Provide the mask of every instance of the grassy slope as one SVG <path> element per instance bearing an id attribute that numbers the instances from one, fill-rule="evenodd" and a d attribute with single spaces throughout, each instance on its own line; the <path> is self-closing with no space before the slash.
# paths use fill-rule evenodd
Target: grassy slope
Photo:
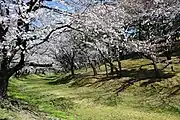
<path id="1" fill-rule="evenodd" d="M 91 76 L 90 68 L 87 73 L 83 70 L 77 72 L 82 74 L 76 78 L 71 79 L 68 75 L 57 75 L 53 74 L 45 75 L 32 75 L 26 76 L 17 80 L 13 78 L 10 83 L 10 89 L 9 94 L 11 97 L 25 101 L 30 104 L 29 108 L 25 107 L 21 107 L 20 112 L 14 111 L 8 111 L 0 108 L 0 112 L 5 114 L 0 114 L 0 118 L 4 118 L 8 116 L 12 116 L 16 119 L 23 120 L 44 119 L 48 119 L 50 116 L 53 117 L 70 120 L 180 120 L 180 115 L 178 115 L 180 105 L 175 103 L 169 107 L 160 109 L 159 103 L 156 91 L 154 91 L 152 95 L 147 97 L 144 91 L 151 90 L 149 87 L 143 88 L 137 88 L 138 83 L 124 91 L 121 95 L 117 97 L 111 92 L 107 92 L 107 90 L 110 90 L 115 87 L 119 86 L 120 81 L 130 79 L 130 76 L 134 76 L 137 72 L 138 66 L 144 64 L 148 63 L 148 60 L 127 60 L 123 61 L 122 65 L 129 69 L 124 69 L 124 74 L 125 76 L 121 79 L 110 80 L 103 75 L 104 71 L 98 72 L 101 74 L 96 77 Z M 171 81 L 178 80 L 179 76 L 179 66 L 175 66 L 177 71 L 176 76 L 164 80 L 163 83 L 167 80 Z M 95 82 L 101 80 L 108 80 L 107 82 Z M 29 110 L 38 112 L 36 114 L 32 114 Z M 151 69 L 151 67 L 142 67 L 146 69 Z M 129 73 L 130 68 L 134 70 Z M 165 84 L 160 82 L 158 84 Z M 148 73 L 141 73 L 144 74 L 150 74 Z M 87 86 L 92 85 L 89 87 Z"/>

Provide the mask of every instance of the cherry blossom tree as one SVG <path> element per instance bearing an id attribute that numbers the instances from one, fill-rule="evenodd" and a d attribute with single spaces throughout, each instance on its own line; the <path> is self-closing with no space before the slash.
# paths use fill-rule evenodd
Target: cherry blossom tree
<path id="1" fill-rule="evenodd" d="M 158 62 L 158 56 L 162 55 L 166 56 L 168 61 L 171 61 L 171 51 L 178 46 L 175 40 L 179 33 L 179 23 L 176 21 L 179 21 L 179 1 L 173 0 L 163 0 L 159 1 L 155 0 L 150 0 L 146 1 L 142 0 L 131 1 L 127 0 L 120 1 L 113 1 L 113 4 L 108 4 L 108 2 L 101 2 L 94 5 L 88 8 L 84 14 L 79 15 L 79 21 L 77 21 L 79 27 L 88 37 L 92 39 L 95 44 L 99 42 L 102 44 L 106 43 L 116 48 L 115 46 L 118 46 L 119 50 L 125 50 L 129 52 L 137 52 L 144 56 L 152 61 L 152 66 L 153 64 L 156 77 L 160 77 L 156 63 Z"/>
<path id="2" fill-rule="evenodd" d="M 7 91 L 9 78 L 16 72 L 24 67 L 28 58 L 29 55 L 32 54 L 37 47 L 45 42 L 49 41 L 48 40 L 55 31 L 62 29 L 62 30 L 69 27 L 69 22 L 70 22 L 68 18 L 66 20 L 65 16 L 66 16 L 70 16 L 68 12 L 59 8 L 54 8 L 45 4 L 47 2 L 44 0 L 18 0 L 13 1 L 7 0 L 6 1 L 2 0 L 0 4 L 0 15 L 1 13 L 0 20 L 0 98 L 8 97 L 7 96 Z"/>
<path id="3" fill-rule="evenodd" d="M 74 76 L 74 69 L 81 65 L 81 63 L 89 63 L 92 68 L 93 68 L 94 74 L 97 74 L 95 67 L 95 63 L 102 60 L 110 65 L 112 74 L 115 71 L 120 78 L 121 75 L 121 58 L 124 52 L 137 52 L 151 60 L 154 67 L 156 77 L 160 77 L 156 63 L 157 65 L 160 54 L 167 57 L 168 63 L 163 69 L 171 63 L 171 55 L 173 51 L 179 48 L 178 41 L 180 30 L 179 24 L 180 16 L 180 2 L 176 0 L 98 0 L 94 1 L 88 0 L 69 0 L 71 1 L 56 0 L 1 0 L 0 5 L 0 83 L 0 98 L 3 98 L 7 96 L 7 90 L 9 78 L 16 72 L 21 69 L 30 62 L 37 62 L 41 58 L 40 55 L 44 55 L 46 59 L 49 63 L 53 63 L 55 59 L 53 57 L 55 56 L 63 68 L 68 68 Z M 118 69 L 112 62 L 116 60 L 118 63 Z M 54 2 L 56 4 L 50 4 L 50 2 Z"/>

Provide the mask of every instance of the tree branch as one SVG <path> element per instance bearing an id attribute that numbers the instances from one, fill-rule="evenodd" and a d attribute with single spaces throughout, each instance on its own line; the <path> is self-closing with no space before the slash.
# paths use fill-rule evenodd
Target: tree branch
<path id="1" fill-rule="evenodd" d="M 58 27 L 51 31 L 49 33 L 43 40 L 42 38 L 42 41 L 36 44 L 35 44 L 27 49 L 28 50 L 29 50 L 35 47 L 36 46 L 43 44 L 45 42 L 47 42 L 51 35 L 56 31 L 63 28 L 73 28 L 69 25 L 65 25 Z"/>

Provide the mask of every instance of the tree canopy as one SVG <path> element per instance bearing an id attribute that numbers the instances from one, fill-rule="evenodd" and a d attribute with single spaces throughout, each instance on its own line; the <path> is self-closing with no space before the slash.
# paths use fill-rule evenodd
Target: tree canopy
<path id="1" fill-rule="evenodd" d="M 19 71 L 28 66 L 44 66 L 41 64 L 52 64 L 55 70 L 70 71 L 74 77 L 74 69 L 79 69 L 84 67 L 91 66 L 95 75 L 97 74 L 96 65 L 107 64 L 111 67 L 111 73 L 121 77 L 121 61 L 125 55 L 132 53 L 136 53 L 152 61 L 156 77 L 159 78 L 159 70 L 156 64 L 160 61 L 160 56 L 165 56 L 168 62 L 163 69 L 172 64 L 171 59 L 172 54 L 179 49 L 180 29 L 180 2 L 177 0 L 1 0 L 0 3 L 0 79 L 0 97 L 2 98 L 7 96 L 7 90 L 9 78 Z M 113 60 L 118 62 L 118 67 L 113 64 Z"/>

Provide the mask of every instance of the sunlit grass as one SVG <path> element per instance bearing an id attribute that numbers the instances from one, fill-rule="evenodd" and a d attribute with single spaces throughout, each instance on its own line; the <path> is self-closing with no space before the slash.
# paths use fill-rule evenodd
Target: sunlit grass
<path id="1" fill-rule="evenodd" d="M 9 97 L 19 99 L 27 102 L 31 107 L 34 111 L 46 114 L 46 116 L 59 118 L 69 120 L 180 120 L 179 109 L 180 105 L 178 104 L 178 100 L 180 100 L 180 97 L 177 96 L 173 97 L 174 103 L 166 104 L 164 106 L 160 106 L 161 102 L 161 96 L 158 90 L 161 86 L 166 86 L 168 90 L 173 86 L 179 84 L 180 70 L 180 65 L 175 66 L 176 71 L 175 76 L 163 80 L 163 81 L 153 84 L 156 89 L 152 89 L 152 86 L 143 87 L 139 87 L 140 83 L 136 83 L 127 89 L 117 97 L 112 91 L 116 88 L 122 84 L 122 81 L 128 80 L 134 77 L 139 71 L 132 71 L 124 72 L 125 75 L 120 79 L 116 78 L 103 82 L 98 82 L 95 84 L 91 84 L 99 80 L 107 80 L 104 71 L 104 66 L 101 66 L 101 70 L 98 70 L 99 75 L 94 77 L 92 73 L 92 69 L 89 67 L 87 71 L 84 69 L 74 71 L 78 76 L 74 78 L 69 78 L 69 73 L 65 74 L 58 74 L 36 75 L 32 74 L 18 79 L 14 78 L 11 79 L 9 89 Z M 123 70 L 128 70 L 133 69 L 138 70 L 140 66 L 146 64 L 150 63 L 150 61 L 145 59 L 137 59 L 133 60 L 123 60 L 122 63 Z M 4 116 L 0 115 L 0 118 L 5 118 L 8 116 L 15 116 L 16 119 L 21 119 L 22 114 L 15 112 L 9 112 L 3 109 L 0 112 L 2 112 Z M 152 66 L 144 66 L 143 69 L 148 69 L 150 70 Z M 39 119 L 46 119 L 43 117 L 39 116 L 38 120 Z M 169 71 L 169 68 L 165 70 L 165 71 Z M 61 80 L 65 80 L 64 82 L 60 82 Z M 64 79 L 63 78 L 71 79 L 69 80 Z M 152 94 L 151 97 L 147 95 Z M 144 76 L 149 73 L 147 72 Z"/>

